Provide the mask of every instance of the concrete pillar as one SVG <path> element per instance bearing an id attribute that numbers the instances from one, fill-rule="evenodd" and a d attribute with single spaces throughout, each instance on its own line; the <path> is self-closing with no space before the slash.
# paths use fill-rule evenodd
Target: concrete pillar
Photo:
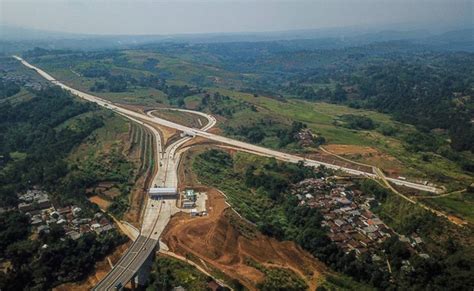
<path id="1" fill-rule="evenodd" d="M 159 249 L 159 243 L 155 248 L 150 254 L 141 267 L 138 271 L 135 277 L 136 278 L 135 280 L 138 285 L 144 286 L 148 283 L 149 276 L 155 255 L 156 251 L 160 250 Z"/>

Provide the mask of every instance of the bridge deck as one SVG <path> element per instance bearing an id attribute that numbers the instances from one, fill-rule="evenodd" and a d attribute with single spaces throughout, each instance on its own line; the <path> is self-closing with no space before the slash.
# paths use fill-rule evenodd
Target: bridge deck
<path id="1" fill-rule="evenodd" d="M 93 290 L 115 290 L 115 286 L 119 285 L 124 286 L 129 282 L 138 271 L 139 269 L 153 251 L 158 242 L 157 240 L 145 237 L 146 236 L 139 236 L 135 242 L 130 247 L 125 254 L 107 275 Z"/>

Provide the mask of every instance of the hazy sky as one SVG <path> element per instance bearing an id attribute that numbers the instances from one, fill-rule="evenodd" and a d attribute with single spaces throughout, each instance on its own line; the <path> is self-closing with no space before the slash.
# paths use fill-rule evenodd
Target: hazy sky
<path id="1" fill-rule="evenodd" d="M 0 0 L 0 23 L 17 26 L 47 30 L 96 34 L 163 34 L 221 32 L 273 31 L 285 30 L 353 26 L 357 25 L 377 26 L 395 23 L 434 23 L 447 26 L 461 24 L 473 26 L 473 0 L 325 0 L 303 1 L 242 0 L 238 1 L 223 0 L 217 1 L 182 0 L 166 1 L 124 0 Z"/>

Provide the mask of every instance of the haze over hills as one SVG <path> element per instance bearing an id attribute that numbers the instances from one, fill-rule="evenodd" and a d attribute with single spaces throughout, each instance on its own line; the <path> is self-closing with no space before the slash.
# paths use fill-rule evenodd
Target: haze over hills
<path id="1" fill-rule="evenodd" d="M 357 27 L 297 30 L 270 32 L 214 33 L 159 35 L 109 35 L 79 34 L 32 29 L 3 25 L 0 28 L 2 38 L 0 42 L 0 51 L 6 53 L 23 48 L 25 51 L 33 46 L 51 49 L 74 49 L 93 50 L 107 48 L 131 48 L 156 43 L 174 42 L 179 43 L 209 43 L 242 42 L 285 41 L 300 40 L 294 49 L 318 49 L 337 48 L 363 45 L 375 42 L 402 41 L 408 41 L 434 49 L 447 50 L 455 50 L 474 51 L 474 29 L 470 28 L 433 33 L 427 29 L 407 30 L 387 30 L 371 28 Z"/>

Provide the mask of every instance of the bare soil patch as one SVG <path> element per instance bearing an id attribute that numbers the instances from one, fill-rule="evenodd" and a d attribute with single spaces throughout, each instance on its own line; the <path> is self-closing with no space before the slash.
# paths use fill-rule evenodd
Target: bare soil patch
<path id="1" fill-rule="evenodd" d="M 91 202 L 99 206 L 101 208 L 99 209 L 107 210 L 107 209 L 111 203 L 111 202 L 97 195 L 95 195 L 88 198 L 90 202 Z"/>
<path id="2" fill-rule="evenodd" d="M 382 152 L 372 147 L 364 146 L 350 145 L 334 144 L 324 145 L 324 148 L 334 154 L 359 162 L 378 167 L 384 170 L 387 176 L 392 177 L 397 177 L 401 174 L 403 170 L 403 166 L 401 162 L 394 157 L 388 154 Z"/>
<path id="3" fill-rule="evenodd" d="M 223 196 L 216 189 L 207 189 L 208 197 L 208 216 L 192 218 L 187 214 L 181 213 L 172 218 L 162 237 L 163 241 L 167 244 L 171 251 L 183 256 L 198 257 L 199 261 L 195 262 L 212 272 L 212 268 L 219 270 L 231 278 L 238 280 L 251 290 L 256 290 L 256 285 L 263 280 L 264 274 L 247 263 L 250 259 L 262 265 L 276 266 L 292 270 L 301 277 L 309 286 L 310 290 L 314 290 L 323 277 L 322 273 L 326 271 L 325 266 L 292 242 L 281 242 L 263 235 L 239 218 L 227 205 Z"/>
<path id="4" fill-rule="evenodd" d="M 371 147 L 361 146 L 351 145 L 331 144 L 330 144 L 325 146 L 326 149 L 335 154 L 341 155 L 345 155 L 362 154 L 360 155 L 375 154 L 379 152 L 375 149 Z"/>
<path id="5" fill-rule="evenodd" d="M 333 155 L 328 154 L 321 151 L 316 151 L 304 156 L 307 158 L 326 163 L 337 165 L 343 167 L 349 168 L 366 172 L 372 172 L 372 168 L 369 166 L 362 165 L 351 162 L 340 158 Z"/>
<path id="6" fill-rule="evenodd" d="M 167 127 L 154 125 L 154 127 L 158 129 L 162 134 L 163 143 L 166 144 L 167 144 L 172 137 L 178 134 L 178 131 Z"/>

